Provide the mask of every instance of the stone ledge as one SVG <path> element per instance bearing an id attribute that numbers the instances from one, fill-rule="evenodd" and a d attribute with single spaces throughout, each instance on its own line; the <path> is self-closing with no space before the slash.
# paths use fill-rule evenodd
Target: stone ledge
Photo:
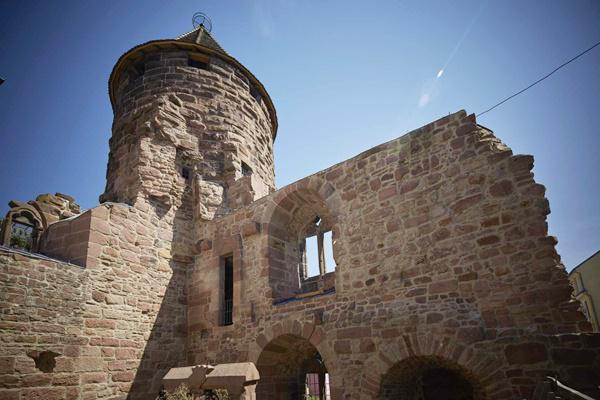
<path id="1" fill-rule="evenodd" d="M 49 261 L 53 262 L 67 266 L 75 267 L 84 271 L 85 267 L 54 258 L 46 256 L 42 254 L 36 253 L 32 253 L 22 250 L 0 245 L 0 253 L 18 254 L 19 255 L 28 258 L 39 260 Z"/>

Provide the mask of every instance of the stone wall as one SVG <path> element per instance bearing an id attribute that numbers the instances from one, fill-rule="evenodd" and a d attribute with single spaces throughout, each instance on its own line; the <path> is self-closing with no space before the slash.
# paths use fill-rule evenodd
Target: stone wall
<path id="1" fill-rule="evenodd" d="M 460 111 L 284 188 L 236 212 L 198 227 L 197 259 L 190 276 L 188 296 L 189 362 L 258 361 L 263 349 L 283 334 L 303 338 L 317 348 L 331 377 L 333 398 L 374 398 L 379 393 L 381 378 L 390 367 L 408 357 L 435 355 L 472 372 L 474 385 L 489 398 L 508 399 L 529 392 L 546 371 L 562 371 L 559 359 L 549 358 L 543 369 L 529 370 L 527 378 L 520 378 L 505 351 L 505 343 L 527 343 L 527 336 L 585 331 L 590 328 L 571 299 L 567 275 L 554 248 L 556 240 L 548 235 L 546 219 L 549 209 L 543 187 L 533 180 L 531 156 L 516 156 L 488 130 L 476 124 L 474 118 Z M 318 214 L 332 227 L 335 267 L 335 291 L 308 297 L 299 296 L 279 304 L 278 298 L 299 292 L 296 229 Z M 235 276 L 233 326 L 219 326 L 221 256 L 233 254 Z"/>
<path id="2" fill-rule="evenodd" d="M 77 219 L 56 223 L 57 229 L 63 224 L 76 224 L 78 219 L 85 219 L 88 230 L 82 229 L 79 233 L 89 238 L 84 268 L 11 251 L 3 251 L 0 260 L 2 271 L 2 322 L 0 333 L 3 354 L 7 355 L 0 379 L 2 392 L 16 399 L 72 399 L 141 399 L 154 398 L 160 389 L 160 381 L 167 369 L 185 364 L 186 332 L 186 270 L 183 258 L 175 259 L 173 226 L 176 226 L 177 210 L 158 211 L 150 205 L 138 203 L 136 208 L 120 204 L 105 204 L 88 211 Z M 43 373 L 36 369 L 34 362 L 27 353 L 52 351 L 58 354 L 54 371 Z"/>
<path id="3" fill-rule="evenodd" d="M 239 69 L 216 56 L 211 56 L 206 69 L 188 66 L 189 51 L 164 48 L 143 55 L 130 70 L 112 78 L 116 81 L 115 102 L 115 117 L 111 139 L 106 191 L 102 200 L 120 201 L 133 204 L 138 196 L 153 198 L 167 205 L 177 204 L 181 195 L 182 168 L 189 168 L 189 185 L 194 184 L 199 188 L 194 199 L 199 219 L 211 219 L 215 213 L 221 215 L 245 202 L 236 199 L 250 192 L 237 193 L 228 189 L 250 169 L 255 180 L 256 198 L 274 190 L 274 168 L 272 148 L 275 134 L 270 115 L 264 101 L 251 95 L 249 80 Z"/>
<path id="4" fill-rule="evenodd" d="M 105 203 L 77 217 L 51 224 L 43 243 L 56 258 L 70 259 L 73 242 L 84 243 L 86 251 L 76 258 L 82 267 L 4 248 L 0 249 L 0 324 L 0 394 L 10 399 L 148 399 L 157 395 L 161 378 L 169 368 L 197 363 L 255 362 L 264 379 L 256 391 L 265 398 L 282 399 L 303 391 L 304 373 L 329 374 L 332 399 L 377 399 L 396 390 L 412 390 L 398 371 L 423 371 L 419 379 L 458 379 L 458 391 L 472 390 L 475 398 L 505 399 L 530 398 L 538 382 L 547 374 L 556 374 L 561 381 L 592 393 L 588 383 L 600 378 L 600 342 L 595 334 L 581 334 L 590 327 L 571 299 L 567 277 L 547 230 L 546 217 L 549 210 L 543 187 L 533 180 L 531 156 L 516 156 L 473 118 L 460 111 L 252 202 L 242 196 L 251 187 L 254 174 L 234 180 L 232 186 L 240 195 L 235 212 L 223 212 L 198 194 L 217 195 L 174 174 L 166 160 L 178 163 L 177 147 L 141 138 L 142 167 L 156 168 L 158 177 L 143 182 L 163 189 L 171 184 L 167 197 L 146 190 L 131 198 L 133 205 Z M 323 228 L 332 230 L 335 269 L 323 276 L 302 282 L 302 243 L 318 215 Z M 233 324 L 222 326 L 223 256 L 233 256 Z"/>
<path id="5" fill-rule="evenodd" d="M 87 353 L 82 350 L 88 339 L 83 337 L 86 294 L 89 283 L 89 275 L 85 270 L 77 266 L 42 258 L 36 258 L 6 249 L 0 249 L 0 306 L 2 317 L 0 324 L 0 397 L 7 400 L 30 399 L 48 400 L 57 399 L 78 399 L 81 390 L 80 386 L 88 383 L 89 374 L 83 372 Z M 38 357 L 43 352 L 53 352 L 56 356 L 50 355 L 48 373 L 36 368 L 34 357 Z"/>
<path id="6" fill-rule="evenodd" d="M 84 266 L 87 261 L 91 229 L 92 211 L 90 210 L 79 215 L 50 224 L 47 229 L 43 232 L 40 244 L 39 250 L 42 254 L 77 265 Z"/>

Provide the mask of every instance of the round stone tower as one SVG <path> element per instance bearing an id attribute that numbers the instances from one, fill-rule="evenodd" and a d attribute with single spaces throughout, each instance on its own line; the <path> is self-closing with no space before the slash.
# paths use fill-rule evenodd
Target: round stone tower
<path id="1" fill-rule="evenodd" d="M 100 201 L 124 202 L 135 206 L 140 201 L 147 203 L 164 212 L 170 209 L 188 209 L 195 218 L 210 219 L 246 204 L 274 190 L 273 145 L 277 129 L 276 113 L 270 97 L 259 80 L 239 62 L 224 51 L 204 26 L 200 26 L 176 39 L 151 41 L 132 48 L 118 60 L 110 76 L 109 89 L 114 115 L 105 193 L 100 196 Z"/>

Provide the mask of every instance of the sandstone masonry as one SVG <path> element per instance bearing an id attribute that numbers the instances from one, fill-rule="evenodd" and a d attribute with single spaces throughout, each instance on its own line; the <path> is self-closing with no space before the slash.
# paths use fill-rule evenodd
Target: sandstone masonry
<path id="1" fill-rule="evenodd" d="M 107 184 L 98 207 L 82 212 L 67 195 L 39 198 L 37 203 L 13 203 L 2 228 L 4 246 L 0 247 L 0 398 L 5 399 L 155 399 L 167 370 L 193 364 L 253 362 L 259 371 L 258 399 L 300 398 L 307 394 L 334 399 L 441 398 L 500 399 L 541 398 L 544 377 L 548 375 L 590 395 L 599 395 L 600 335 L 593 333 L 571 297 L 571 289 L 545 220 L 550 210 L 544 187 L 533 180 L 533 157 L 517 155 L 462 110 L 276 191 L 274 180 L 273 145 L 277 129 L 276 111 L 262 84 L 201 27 L 177 39 L 152 41 L 136 47 L 121 56 L 110 77 L 109 89 L 115 115 L 107 172 Z M 308 245 L 316 237 L 319 273 L 310 277 Z M 30 230 L 36 234 L 33 248 L 21 249 L 14 236 Z M 325 249 L 331 240 L 333 265 L 326 264 Z"/>

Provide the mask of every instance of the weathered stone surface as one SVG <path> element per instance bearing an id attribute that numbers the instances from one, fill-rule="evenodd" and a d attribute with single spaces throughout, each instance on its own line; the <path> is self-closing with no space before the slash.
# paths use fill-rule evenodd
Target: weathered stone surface
<path id="1" fill-rule="evenodd" d="M 305 392 L 298 378 L 302 367 L 330 377 L 332 399 L 377 398 L 391 386 L 433 367 L 466 379 L 478 396 L 493 399 L 520 398 L 533 391 L 538 379 L 551 370 L 582 386 L 573 376 L 596 377 L 600 350 L 596 336 L 583 334 L 586 321 L 571 301 L 566 275 L 546 227 L 547 204 L 542 186 L 533 182 L 531 156 L 518 156 L 462 110 L 276 191 L 274 185 L 273 143 L 276 126 L 273 109 L 257 81 L 236 61 L 188 42 L 183 48 L 165 40 L 131 52 L 120 61 L 110 81 L 115 116 L 103 204 L 69 219 L 58 220 L 46 227 L 40 242 L 42 253 L 55 259 L 0 248 L 0 390 L 3 397 L 25 399 L 148 399 L 157 396 L 162 376 L 173 367 L 204 363 L 217 364 L 252 361 L 260 372 L 257 395 L 284 398 Z M 27 355 L 30 351 L 59 353 L 51 376 L 39 371 Z M 307 238 L 317 236 L 319 275 L 308 277 Z M 72 199 L 58 194 L 37 201 L 75 213 Z M 187 64 L 191 52 L 207 52 L 208 69 Z M 334 265 L 325 264 L 324 251 L 331 252 Z M 225 300 L 225 275 L 232 291 Z M 233 304 L 229 315 L 223 306 Z"/>

